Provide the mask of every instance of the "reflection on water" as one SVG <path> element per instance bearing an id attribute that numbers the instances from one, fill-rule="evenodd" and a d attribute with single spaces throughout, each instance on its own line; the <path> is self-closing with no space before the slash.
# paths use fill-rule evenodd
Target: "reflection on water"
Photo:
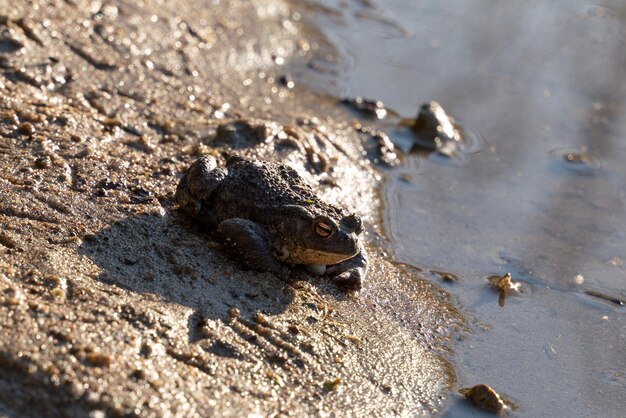
<path id="1" fill-rule="evenodd" d="M 460 276 L 460 281 L 442 283 L 482 322 L 491 327 L 460 346 L 456 360 L 461 387 L 484 382 L 519 400 L 519 416 L 621 416 L 625 407 L 626 382 L 617 371 L 626 370 L 626 308 L 592 295 L 599 292 L 623 301 L 626 296 L 626 163 L 626 29 L 626 5 L 616 0 L 593 6 L 583 1 L 505 2 L 495 0 L 447 1 L 398 0 L 393 2 L 349 2 L 347 8 L 339 8 L 340 1 L 324 2 L 342 11 L 343 21 L 322 21 L 332 39 L 353 58 L 343 80 L 343 95 L 377 98 L 407 117 L 414 116 L 421 103 L 437 99 L 451 115 L 478 129 L 484 137 L 483 149 L 462 164 L 442 164 L 438 160 L 417 155 L 406 156 L 402 166 L 392 172 L 385 193 L 387 204 L 384 223 L 399 261 Z M 507 272 L 533 289 L 525 298 L 510 298 L 501 309 L 497 295 L 487 285 L 486 277 Z M 462 416 L 469 411 L 452 404 L 449 416 Z"/>

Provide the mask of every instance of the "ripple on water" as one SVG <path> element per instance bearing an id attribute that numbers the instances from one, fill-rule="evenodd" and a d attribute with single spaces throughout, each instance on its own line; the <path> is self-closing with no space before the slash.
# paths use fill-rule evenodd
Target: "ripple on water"
<path id="1" fill-rule="evenodd" d="M 468 164 L 471 155 L 479 153 L 484 147 L 486 142 L 484 137 L 478 129 L 467 123 L 458 124 L 461 132 L 463 141 L 453 152 L 443 152 L 435 150 L 430 150 L 421 146 L 411 128 L 404 122 L 389 131 L 389 136 L 397 147 L 404 153 L 411 153 L 416 154 L 428 160 L 438 164 L 454 167 L 461 167 Z"/>
<path id="2" fill-rule="evenodd" d="M 480 130 L 471 124 L 459 121 L 459 125 L 462 129 L 463 141 L 464 139 L 463 148 L 463 152 L 466 154 L 474 154 L 478 153 L 484 149 L 486 142 L 484 135 L 480 131 Z"/>

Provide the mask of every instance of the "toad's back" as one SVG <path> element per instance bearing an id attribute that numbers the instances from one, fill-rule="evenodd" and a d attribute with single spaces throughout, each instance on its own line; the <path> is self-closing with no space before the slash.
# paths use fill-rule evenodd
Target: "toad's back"
<path id="1" fill-rule="evenodd" d="M 220 186 L 214 202 L 216 214 L 220 221 L 225 219 L 237 217 L 267 222 L 273 216 L 279 214 L 272 212 L 280 207 L 288 205 L 295 205 L 304 207 L 314 214 L 321 214 L 339 219 L 344 215 L 341 210 L 320 200 L 315 194 L 310 186 L 291 168 L 284 165 L 264 162 L 262 163 L 239 157 L 229 160 L 226 167 L 227 173 Z"/>

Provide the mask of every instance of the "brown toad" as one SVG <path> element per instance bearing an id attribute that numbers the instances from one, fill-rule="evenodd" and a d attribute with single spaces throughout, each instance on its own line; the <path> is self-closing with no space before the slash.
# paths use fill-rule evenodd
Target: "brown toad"
<path id="1" fill-rule="evenodd" d="M 268 271 L 282 278 L 287 278 L 293 265 L 306 265 L 317 272 L 331 277 L 339 284 L 360 289 L 367 270 L 367 256 L 359 237 L 363 229 L 361 218 L 354 214 L 347 214 L 339 208 L 324 202 L 316 196 L 312 188 L 291 168 L 285 165 L 251 160 L 243 157 L 236 156 L 228 159 L 224 167 L 218 167 L 214 157 L 202 157 L 192 164 L 181 179 L 174 198 L 181 209 L 216 233 L 225 250 L 248 268 L 260 271 Z"/>

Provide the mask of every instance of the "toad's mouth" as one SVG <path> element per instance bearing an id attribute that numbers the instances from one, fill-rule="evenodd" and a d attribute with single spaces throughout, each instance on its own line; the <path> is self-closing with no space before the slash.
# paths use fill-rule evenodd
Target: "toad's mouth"
<path id="1" fill-rule="evenodd" d="M 287 261 L 296 264 L 301 264 L 314 265 L 318 264 L 325 265 L 334 265 L 351 258 L 358 254 L 358 245 L 348 251 L 338 252 L 332 251 L 298 247 L 292 248 L 288 250 Z"/>

